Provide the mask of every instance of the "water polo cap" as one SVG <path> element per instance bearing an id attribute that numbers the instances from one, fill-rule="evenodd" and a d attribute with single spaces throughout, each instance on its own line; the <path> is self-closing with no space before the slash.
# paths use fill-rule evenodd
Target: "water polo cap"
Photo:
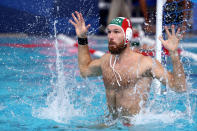
<path id="1" fill-rule="evenodd" d="M 121 29 L 122 29 L 124 33 L 125 43 L 124 42 L 125 46 L 128 42 L 130 42 L 132 38 L 132 24 L 130 20 L 124 17 L 116 17 L 118 18 L 114 18 L 110 23 L 108 26 L 111 25 L 115 25 L 121 27 Z"/>

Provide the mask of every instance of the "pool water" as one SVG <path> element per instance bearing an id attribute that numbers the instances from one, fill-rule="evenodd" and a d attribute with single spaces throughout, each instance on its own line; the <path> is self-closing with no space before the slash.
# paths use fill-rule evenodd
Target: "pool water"
<path id="1" fill-rule="evenodd" d="M 176 93 L 162 86 L 162 93 L 159 95 L 154 93 L 154 88 L 151 89 L 149 100 L 144 113 L 140 113 L 131 119 L 135 126 L 129 127 L 123 126 L 120 121 L 116 124 L 107 128 L 103 128 L 96 126 L 106 121 L 105 117 L 108 113 L 106 102 L 104 85 L 102 81 L 102 77 L 96 77 L 85 79 L 80 78 L 77 62 L 77 49 L 74 47 L 67 46 L 66 43 L 56 42 L 51 38 L 30 38 L 26 37 L 22 38 L 10 38 L 2 37 L 0 40 L 0 67 L 1 74 L 0 77 L 0 129 L 4 131 L 9 130 L 81 130 L 132 130 L 161 131 L 165 130 L 169 131 L 180 130 L 195 131 L 197 128 L 197 111 L 196 107 L 197 99 L 197 67 L 197 62 L 189 58 L 182 58 L 187 76 L 188 89 L 188 93 Z M 97 50 L 107 51 L 107 42 L 105 38 L 92 38 L 90 44 L 91 47 Z M 183 48 L 186 50 L 197 54 L 197 49 L 191 48 Z M 184 42 L 197 42 L 196 38 L 191 39 L 185 39 Z M 40 45 L 41 42 L 43 46 L 30 46 L 33 44 Z M 18 46 L 17 43 L 25 46 Z M 169 59 L 166 64 L 170 64 Z M 52 44 L 56 44 L 56 46 L 51 46 Z"/>

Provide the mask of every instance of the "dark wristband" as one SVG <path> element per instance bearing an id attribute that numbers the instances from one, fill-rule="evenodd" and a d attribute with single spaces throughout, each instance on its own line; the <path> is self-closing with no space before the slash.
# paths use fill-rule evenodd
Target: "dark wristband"
<path id="1" fill-rule="evenodd" d="M 87 45 L 88 43 L 88 39 L 86 38 L 79 38 L 78 36 L 78 44 L 81 45 Z"/>

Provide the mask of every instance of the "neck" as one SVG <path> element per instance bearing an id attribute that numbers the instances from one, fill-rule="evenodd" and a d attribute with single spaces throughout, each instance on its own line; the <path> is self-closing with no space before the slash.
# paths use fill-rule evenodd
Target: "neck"
<path id="1" fill-rule="evenodd" d="M 119 62 L 125 58 L 128 58 L 129 54 L 130 56 L 132 52 L 133 54 L 133 52 L 128 45 L 127 46 L 124 51 L 123 51 L 119 54 L 113 56 L 118 56 L 117 62 Z"/>

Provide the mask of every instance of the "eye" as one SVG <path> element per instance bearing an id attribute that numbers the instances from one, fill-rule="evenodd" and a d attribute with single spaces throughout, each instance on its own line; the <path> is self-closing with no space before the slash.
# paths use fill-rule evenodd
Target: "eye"
<path id="1" fill-rule="evenodd" d="M 110 34 L 112 32 L 109 30 L 107 30 L 107 34 Z"/>
<path id="2" fill-rule="evenodd" d="M 114 33 L 116 33 L 116 34 L 120 32 L 117 30 L 115 30 Z"/>

